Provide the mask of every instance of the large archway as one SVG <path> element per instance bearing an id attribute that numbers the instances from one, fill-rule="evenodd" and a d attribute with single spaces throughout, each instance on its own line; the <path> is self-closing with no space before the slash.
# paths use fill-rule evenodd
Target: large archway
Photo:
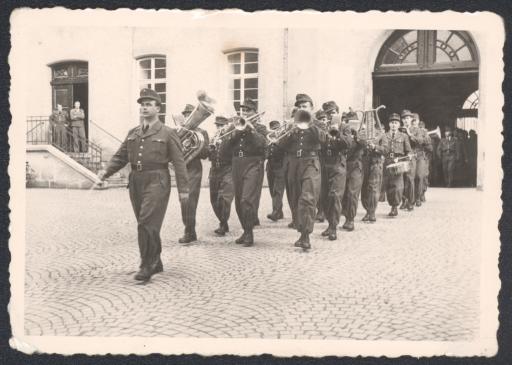
<path id="1" fill-rule="evenodd" d="M 399 112 L 405 108 L 418 113 L 428 129 L 432 130 L 439 126 L 442 131 L 445 126 L 460 127 L 460 119 L 468 117 L 468 111 L 465 105 L 468 95 L 472 95 L 478 88 L 479 57 L 477 48 L 470 34 L 462 31 L 446 30 L 396 30 L 386 40 L 378 53 L 373 74 L 373 100 L 374 106 L 382 104 L 386 105 L 385 113 Z M 459 185 L 470 185 L 469 181 L 463 180 Z M 477 117 L 477 110 L 471 110 L 472 117 Z M 434 186 L 442 181 L 433 181 Z"/>

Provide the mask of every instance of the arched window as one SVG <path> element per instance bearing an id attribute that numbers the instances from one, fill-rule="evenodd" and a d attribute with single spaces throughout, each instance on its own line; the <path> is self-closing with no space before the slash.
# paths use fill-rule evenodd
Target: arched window
<path id="1" fill-rule="evenodd" d="M 159 115 L 160 120 L 165 123 L 166 107 L 166 87 L 167 83 L 166 70 L 166 57 L 163 55 L 151 55 L 147 56 L 144 56 L 137 59 L 137 64 L 139 76 L 138 78 L 139 84 L 139 89 L 148 88 L 155 90 L 160 95 L 162 102 L 161 109 Z"/>
<path id="2" fill-rule="evenodd" d="M 464 130 L 468 131 L 472 129 L 477 130 L 478 113 L 479 99 L 479 92 L 480 91 L 476 90 L 467 97 L 463 103 L 457 119 L 457 127 Z"/>
<path id="3" fill-rule="evenodd" d="M 258 49 L 252 48 L 244 48 L 225 51 L 227 58 L 229 70 L 229 89 L 230 97 L 236 111 L 239 111 L 241 102 L 246 98 L 251 98 L 258 104 L 259 95 L 258 94 L 259 75 L 258 71 L 259 67 L 259 58 Z"/>
<path id="4" fill-rule="evenodd" d="M 449 30 L 396 30 L 387 40 L 378 55 L 375 67 L 375 76 L 384 75 L 388 73 L 412 72 L 439 72 L 457 69 L 478 70 L 478 53 L 475 45 L 468 32 Z"/>

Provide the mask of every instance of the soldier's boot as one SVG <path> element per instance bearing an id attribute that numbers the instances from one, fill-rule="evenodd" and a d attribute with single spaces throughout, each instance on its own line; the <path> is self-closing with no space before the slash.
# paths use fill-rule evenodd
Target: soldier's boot
<path id="1" fill-rule="evenodd" d="M 300 242 L 301 240 L 301 246 L 303 250 L 307 250 L 311 248 L 310 240 L 309 237 L 309 233 L 303 233 L 302 232 Z"/>
<path id="2" fill-rule="evenodd" d="M 151 270 L 146 266 L 142 266 L 139 271 L 135 274 L 134 279 L 138 281 L 147 281 L 151 278 L 152 274 Z"/>
<path id="3" fill-rule="evenodd" d="M 321 232 L 321 236 L 325 237 L 329 236 L 331 228 L 330 225 L 329 225 L 326 230 L 325 230 Z"/>
<path id="4" fill-rule="evenodd" d="M 408 203 L 406 209 L 406 210 L 410 212 L 414 210 L 414 204 L 409 202 Z"/>
<path id="5" fill-rule="evenodd" d="M 421 207 L 422 204 L 421 199 L 418 199 L 415 204 L 417 208 L 418 207 Z"/>
<path id="6" fill-rule="evenodd" d="M 346 218 L 344 223 L 342 227 L 342 229 L 348 230 L 346 229 L 349 227 L 350 223 L 350 219 L 348 218 Z"/>
<path id="7" fill-rule="evenodd" d="M 388 216 L 393 217 L 397 216 L 398 214 L 397 206 L 392 206 L 390 213 L 389 212 Z"/>
<path id="8" fill-rule="evenodd" d="M 399 209 L 403 210 L 407 208 L 408 204 L 408 200 L 405 198 L 402 199 L 402 203 L 399 208 Z"/>
<path id="9" fill-rule="evenodd" d="M 294 229 L 296 228 L 295 223 L 293 220 L 292 222 L 291 222 L 288 224 L 288 228 Z"/>
<path id="10" fill-rule="evenodd" d="M 188 229 L 190 230 L 186 230 L 184 236 L 179 239 L 178 242 L 181 243 L 190 243 L 196 241 L 197 241 L 197 236 L 195 230 L 196 229 Z"/>
<path id="11" fill-rule="evenodd" d="M 329 228 L 328 239 L 332 241 L 336 240 L 337 238 L 337 232 L 336 225 L 334 225 Z"/>
<path id="12" fill-rule="evenodd" d="M 425 193 L 424 191 L 421 196 L 420 202 L 421 201 L 422 202 L 426 202 Z"/>
<path id="13" fill-rule="evenodd" d="M 216 234 L 220 236 L 223 236 L 227 233 L 225 232 L 229 232 L 229 228 L 227 223 L 225 222 L 220 222 L 219 227 L 214 231 Z"/>
<path id="14" fill-rule="evenodd" d="M 260 226 L 260 222 L 259 218 L 256 218 L 254 222 L 254 226 Z"/>
<path id="15" fill-rule="evenodd" d="M 368 211 L 362 219 L 363 222 L 368 222 L 370 217 L 370 213 L 369 215 Z"/>
<path id="16" fill-rule="evenodd" d="M 246 233 L 245 237 L 242 243 L 243 246 L 246 247 L 250 247 L 254 245 L 253 231 L 252 230 L 248 230 Z"/>
<path id="17" fill-rule="evenodd" d="M 369 212 L 369 222 L 371 223 L 375 223 L 376 221 L 376 219 L 375 212 L 371 212 L 370 214 Z"/>
<path id="18" fill-rule="evenodd" d="M 275 211 L 273 211 L 273 212 L 267 215 L 267 218 L 275 222 L 279 219 L 278 217 L 278 213 Z"/>
<path id="19" fill-rule="evenodd" d="M 316 216 L 315 220 L 321 223 L 323 223 L 325 219 L 324 213 L 320 211 L 318 211 Z"/>
<path id="20" fill-rule="evenodd" d="M 277 217 L 278 221 L 279 219 L 283 219 L 284 217 L 283 211 L 281 210 L 277 212 Z"/>
<path id="21" fill-rule="evenodd" d="M 301 232 L 301 234 L 299 238 L 294 244 L 295 247 L 303 247 L 303 242 L 306 238 L 307 235 L 307 239 L 309 242 L 309 235 Z"/>
<path id="22" fill-rule="evenodd" d="M 354 229 L 354 221 L 352 220 L 347 220 L 343 226 L 343 230 L 344 229 L 348 231 L 353 231 Z"/>
<path id="23" fill-rule="evenodd" d="M 235 241 L 236 244 L 243 244 L 245 239 L 246 233 L 246 231 L 244 231 L 241 236 L 237 239 Z"/>

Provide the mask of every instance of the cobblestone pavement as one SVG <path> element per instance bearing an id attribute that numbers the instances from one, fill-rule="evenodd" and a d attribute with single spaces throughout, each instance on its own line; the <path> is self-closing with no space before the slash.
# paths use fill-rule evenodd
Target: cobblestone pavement
<path id="1" fill-rule="evenodd" d="M 30 335 L 95 336 L 149 336 L 255 338 L 427 340 L 470 340 L 477 336 L 479 327 L 479 209 L 482 193 L 468 189 L 429 189 L 426 205 L 409 213 L 401 211 L 396 219 L 387 218 L 388 206 L 382 202 L 377 213 L 377 224 L 362 224 L 360 207 L 354 232 L 339 231 L 338 241 L 329 241 L 319 236 L 327 223 L 318 223 L 312 236 L 312 250 L 306 254 L 291 246 L 298 234 L 286 227 L 290 219 L 274 223 L 265 218 L 271 204 L 268 191 L 264 190 L 259 214 L 262 225 L 255 230 L 256 245 L 250 249 L 233 243 L 241 231 L 234 210 L 230 221 L 231 232 L 224 238 L 214 237 L 212 232 L 217 225 L 209 205 L 207 189 L 203 189 L 199 206 L 198 243 L 186 246 L 176 243 L 183 231 L 174 188 L 162 233 L 164 272 L 155 276 L 144 286 L 132 280 L 138 265 L 138 247 L 136 241 L 136 226 L 126 189 L 99 191 L 55 190 L 27 190 L 25 331 Z"/>

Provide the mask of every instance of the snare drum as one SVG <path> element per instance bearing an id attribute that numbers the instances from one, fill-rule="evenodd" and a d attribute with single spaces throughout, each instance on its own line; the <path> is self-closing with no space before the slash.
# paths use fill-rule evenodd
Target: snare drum
<path id="1" fill-rule="evenodd" d="M 407 172 L 410 171 L 410 165 L 409 161 L 402 161 L 390 164 L 386 167 L 386 169 L 388 174 L 392 176 L 397 176 Z"/>

